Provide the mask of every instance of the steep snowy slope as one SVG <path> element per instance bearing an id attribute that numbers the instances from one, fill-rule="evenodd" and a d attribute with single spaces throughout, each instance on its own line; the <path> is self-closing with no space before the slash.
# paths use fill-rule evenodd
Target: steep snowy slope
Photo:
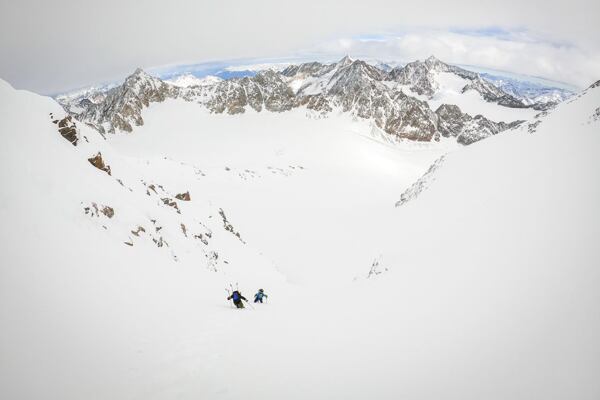
<path id="1" fill-rule="evenodd" d="M 431 340 L 430 347 L 444 352 L 435 368 L 448 371 L 447 381 L 437 382 L 437 387 L 417 391 L 431 395 L 418 398 L 498 398 L 593 399 L 600 395 L 597 377 L 600 371 L 600 254 L 597 243 L 600 236 L 600 161 L 600 124 L 597 117 L 600 104 L 600 89 L 597 84 L 572 101 L 541 117 L 532 135 L 526 127 L 512 133 L 506 133 L 447 156 L 423 179 L 405 194 L 391 225 L 404 228 L 388 238 L 382 258 L 389 270 L 371 290 L 394 292 L 388 299 L 399 304 L 397 323 L 408 329 L 399 329 L 398 342 L 421 335 L 420 341 Z M 413 307 L 419 308 L 419 314 L 413 314 Z"/>
<path id="2" fill-rule="evenodd" d="M 596 87 L 529 124 L 465 148 L 443 138 L 441 143 L 395 143 L 369 122 L 341 114 L 319 119 L 302 107 L 283 113 L 214 114 L 182 99 L 166 99 L 141 110 L 145 124 L 131 134 L 101 135 L 76 120 L 76 147 L 71 129 L 59 133 L 64 112 L 50 99 L 14 90 L 0 81 L 0 131 L 5 139 L 0 151 L 0 240 L 2 247 L 0 258 L 0 397 L 14 399 L 54 398 L 67 399 L 231 399 L 235 398 L 294 399 L 508 399 L 597 399 L 599 395 L 600 257 L 595 243 L 599 235 L 600 169 L 597 161 L 600 89 Z M 241 311 L 231 309 L 225 300 L 227 284 L 237 282 L 246 296 L 263 286 L 269 295 L 268 303 Z M 87 161 L 100 151 L 110 175 Z M 405 192 L 441 155 L 451 150 L 421 182 Z M 404 205 L 393 207 L 403 191 Z"/>
<path id="3" fill-rule="evenodd" d="M 240 280 L 252 287 L 260 285 L 272 286 L 283 280 L 270 263 L 228 230 L 218 204 L 209 204 L 199 193 L 191 191 L 191 201 L 178 201 L 173 196 L 187 190 L 177 179 L 194 177 L 194 171 L 165 161 L 161 166 L 162 171 L 171 171 L 171 179 L 158 182 L 156 176 L 145 175 L 144 165 L 156 160 L 121 159 L 97 132 L 77 123 L 78 138 L 76 147 L 61 136 L 54 121 L 63 117 L 64 111 L 53 100 L 25 92 L 17 92 L 4 82 L 0 82 L 0 107 L 3 116 L 0 129 L 5 140 L 1 148 L 0 237 L 2 244 L 0 275 L 0 372 L 0 397 L 14 399 L 53 398 L 129 398 L 138 394 L 148 382 L 138 376 L 139 367 L 154 368 L 160 357 L 166 357 L 189 331 L 183 324 L 188 321 L 208 331 L 216 326 L 209 312 L 198 321 L 198 305 L 205 304 L 217 311 L 223 308 L 226 283 Z M 96 155 L 99 150 L 112 175 L 94 167 L 87 159 Z M 168 198 L 169 205 L 178 204 L 178 211 L 164 202 Z"/>

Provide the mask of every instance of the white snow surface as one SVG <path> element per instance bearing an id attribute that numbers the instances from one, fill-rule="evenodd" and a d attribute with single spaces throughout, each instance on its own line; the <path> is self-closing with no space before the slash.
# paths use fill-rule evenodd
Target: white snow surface
<path id="1" fill-rule="evenodd" d="M 600 88 L 592 89 L 544 117 L 533 135 L 524 129 L 501 134 L 464 148 L 447 143 L 420 145 L 389 142 L 370 123 L 335 114 L 319 120 L 300 109 L 285 113 L 250 112 L 240 115 L 212 115 L 197 104 L 174 100 L 153 104 L 143 112 L 144 125 L 130 134 L 108 135 L 107 140 L 79 122 L 80 140 L 76 148 L 59 135 L 48 114 L 61 119 L 65 113 L 54 100 L 15 89 L 0 80 L 1 183 L 0 200 L 0 397 L 8 399 L 307 399 L 596 399 L 600 397 L 600 254 L 597 244 L 600 233 L 599 124 L 590 118 L 600 104 Z M 248 299 L 261 286 L 269 296 L 268 303 L 235 311 L 226 300 L 226 286 L 237 283 Z M 400 207 L 393 207 L 400 195 L 444 153 L 445 159 L 419 197 Z M 93 203 L 114 207 L 115 217 L 86 215 L 83 209 Z M 178 201 L 180 214 L 160 200 L 189 190 L 191 202 Z M 113 173 L 109 176 L 86 161 L 100 151 Z M 242 240 L 224 229 L 220 208 Z M 192 236 L 211 232 L 207 246 Z M 138 237 L 130 232 L 139 225 L 147 230 Z M 169 244 L 158 248 L 152 240 L 161 237 Z"/>
<path id="2" fill-rule="evenodd" d="M 212 85 L 219 82 L 223 80 L 223 79 L 216 76 L 210 75 L 200 78 L 188 73 L 189 74 L 184 74 L 165 81 L 176 86 L 182 87 L 201 86 L 207 86 Z"/>

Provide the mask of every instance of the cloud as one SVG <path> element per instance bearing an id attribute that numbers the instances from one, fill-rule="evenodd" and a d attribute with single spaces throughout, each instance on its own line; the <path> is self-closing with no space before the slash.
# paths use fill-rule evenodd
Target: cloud
<path id="1" fill-rule="evenodd" d="M 419 59 L 424 59 L 431 55 L 452 64 L 468 65 L 540 77 L 570 84 L 582 89 L 600 78 L 600 55 L 569 43 L 558 43 L 540 36 L 536 36 L 526 30 L 517 30 L 513 32 L 497 28 L 472 30 L 417 30 L 394 35 L 370 35 L 363 37 L 346 38 L 329 41 L 318 46 L 312 51 L 316 54 L 349 55 L 359 58 L 372 58 L 384 61 L 402 61 L 407 62 Z"/>
<path id="2" fill-rule="evenodd" d="M 301 49 L 310 49 L 322 43 L 333 43 L 338 38 L 350 38 L 337 42 L 353 47 L 357 36 L 403 34 L 389 46 L 411 50 L 414 55 L 419 44 L 434 46 L 427 53 L 436 53 L 443 45 L 453 49 L 447 53 L 454 57 L 447 61 L 481 64 L 472 55 L 466 60 L 458 59 L 459 54 L 468 55 L 478 37 L 486 48 L 476 53 L 487 61 L 497 55 L 499 66 L 516 57 L 508 55 L 511 43 L 517 52 L 524 41 L 514 40 L 523 31 L 526 40 L 534 32 L 547 43 L 558 44 L 557 49 L 539 53 L 554 55 L 539 62 L 538 71 L 547 71 L 555 76 L 564 76 L 573 69 L 555 63 L 570 55 L 577 56 L 576 63 L 588 56 L 596 60 L 600 52 L 598 40 L 600 29 L 596 16 L 600 13 L 600 3 L 594 0 L 507 0 L 501 2 L 488 0 L 429 0 L 408 2 L 395 0 L 370 0 L 366 3 L 343 0 L 305 0 L 301 2 L 283 2 L 279 0 L 229 0 L 225 2 L 189 0 L 173 0 L 166 2 L 159 0 L 23 0 L 15 1 L 5 0 L 0 3 L 0 78 L 7 80 L 17 87 L 48 93 L 107 80 L 120 79 L 139 66 L 144 67 L 227 59 L 281 57 Z M 449 34 L 436 36 L 417 34 L 423 27 Z M 509 38 L 503 46 L 499 43 L 507 34 Z M 492 46 L 485 38 L 490 38 L 498 44 Z M 542 49 L 531 44 L 524 49 Z"/>

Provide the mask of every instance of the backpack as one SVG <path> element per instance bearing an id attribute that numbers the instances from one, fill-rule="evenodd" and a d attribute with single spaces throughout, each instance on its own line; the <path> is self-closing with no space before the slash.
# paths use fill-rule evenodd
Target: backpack
<path id="1" fill-rule="evenodd" d="M 236 302 L 240 301 L 241 296 L 239 292 L 238 291 L 234 291 L 232 294 L 232 298 L 234 302 Z"/>

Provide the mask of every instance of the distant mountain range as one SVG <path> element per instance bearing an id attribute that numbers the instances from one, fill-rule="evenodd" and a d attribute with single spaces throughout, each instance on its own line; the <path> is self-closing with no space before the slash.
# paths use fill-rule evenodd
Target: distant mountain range
<path id="1" fill-rule="evenodd" d="M 460 144 L 469 144 L 518 125 L 539 110 L 547 110 L 570 95 L 566 92 L 510 80 L 503 81 L 447 64 L 433 57 L 396 67 L 380 64 L 374 65 L 361 60 L 353 60 L 346 56 L 338 62 L 329 64 L 312 62 L 289 66 L 282 70 L 261 70 L 252 76 L 236 77 L 225 79 L 213 76 L 200 78 L 187 74 L 164 81 L 138 69 L 120 85 L 92 88 L 55 97 L 71 115 L 103 132 L 130 131 L 143 124 L 142 110 L 151 103 L 177 99 L 198 103 L 215 113 L 241 114 L 249 109 L 257 111 L 283 112 L 303 106 L 309 112 L 323 117 L 332 112 L 349 113 L 359 118 L 372 120 L 378 127 L 395 138 L 418 141 L 439 141 L 442 137 L 455 138 Z M 503 110 L 501 121 L 497 113 L 489 112 L 492 108 Z M 469 105 L 470 113 L 460 108 L 463 103 Z"/>

